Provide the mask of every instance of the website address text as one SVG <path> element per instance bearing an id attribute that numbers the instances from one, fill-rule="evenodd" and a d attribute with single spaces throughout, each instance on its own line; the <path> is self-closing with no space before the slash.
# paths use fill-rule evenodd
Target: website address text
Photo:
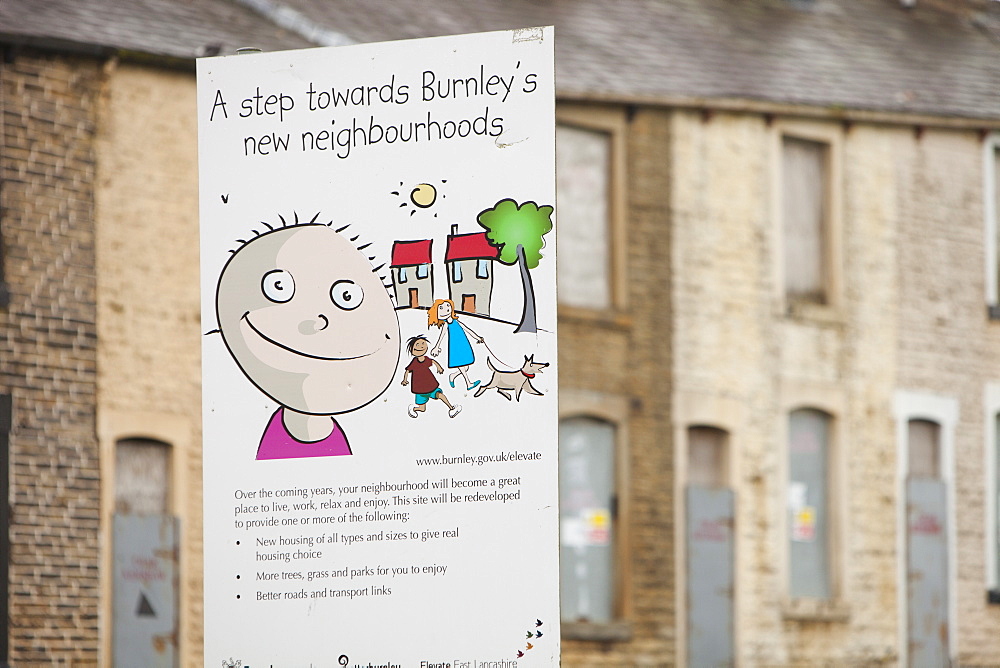
<path id="1" fill-rule="evenodd" d="M 540 460 L 543 454 L 537 452 L 523 452 L 511 451 L 488 455 L 470 455 L 466 454 L 454 456 L 442 456 L 430 458 L 419 458 L 415 459 L 417 466 L 462 465 L 481 466 L 490 463 L 497 463 Z"/>

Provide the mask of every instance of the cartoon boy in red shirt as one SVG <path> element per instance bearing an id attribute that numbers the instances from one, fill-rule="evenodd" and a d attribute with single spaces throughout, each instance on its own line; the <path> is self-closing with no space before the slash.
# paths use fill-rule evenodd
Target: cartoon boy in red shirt
<path id="1" fill-rule="evenodd" d="M 408 406 L 408 415 L 413 418 L 418 418 L 418 413 L 426 411 L 426 404 L 432 399 L 440 399 L 449 409 L 448 415 L 452 419 L 462 411 L 461 406 L 451 404 L 441 390 L 438 381 L 434 376 L 433 367 L 439 375 L 443 373 L 443 367 L 435 360 L 427 356 L 430 345 L 428 339 L 422 336 L 413 336 L 407 342 L 407 352 L 414 356 L 410 363 L 406 366 L 401 384 L 405 386 L 412 380 L 411 390 L 415 396 L 415 406 Z"/>

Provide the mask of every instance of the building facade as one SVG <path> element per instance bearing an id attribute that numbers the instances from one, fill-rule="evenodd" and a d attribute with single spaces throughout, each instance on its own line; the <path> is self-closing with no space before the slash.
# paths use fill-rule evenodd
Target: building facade
<path id="1" fill-rule="evenodd" d="M 243 0 L 153 1 L 136 10 L 109 3 L 1 3 L 0 145 L 0 432 L 10 517 L 4 537 L 6 632 L 0 640 L 0 665 L 116 666 L 116 517 L 138 510 L 174 521 L 174 633 L 150 637 L 154 647 L 169 647 L 179 666 L 201 666 L 200 339 L 211 327 L 200 322 L 194 58 L 252 45 L 268 50 L 550 24 L 556 25 L 562 518 L 577 530 L 562 536 L 564 666 L 815 666 L 1000 665 L 1000 348 L 1000 107 L 993 82 L 1000 82 L 1000 23 L 990 2 L 905 8 L 894 3 L 677 2 L 472 2 L 460 18 L 445 0 L 362 9 L 352 3 L 284 0 L 281 12 Z M 431 279 L 429 241 L 423 256 L 393 259 L 399 306 L 427 307 L 425 292 L 399 291 L 403 266 L 412 289 Z"/>
<path id="2" fill-rule="evenodd" d="M 116 517 L 135 511 L 123 506 L 130 496 L 157 494 L 156 504 L 143 507 L 147 514 L 178 519 L 171 545 L 177 557 L 172 565 L 177 583 L 170 593 L 174 610 L 173 636 L 167 640 L 183 665 L 199 665 L 201 653 L 201 453 L 200 334 L 198 255 L 197 186 L 196 152 L 189 150 L 150 150 L 196 134 L 193 83 L 191 73 L 111 60 L 105 64 L 104 106 L 97 147 L 99 181 L 96 187 L 98 271 L 98 435 L 101 449 L 102 507 L 103 579 L 102 615 L 113 631 L 102 635 L 102 657 L 116 656 L 113 630 L 127 629 L 135 619 L 115 620 L 115 588 L 123 584 L 116 563 L 138 546 L 119 544 L 129 537 L 112 534 Z"/>
<path id="3" fill-rule="evenodd" d="M 996 418 L 982 412 L 997 373 L 999 331 L 987 308 L 984 191 L 991 175 L 982 168 L 987 136 L 978 128 L 932 127 L 905 123 L 871 125 L 831 119 L 719 114 L 709 120 L 692 112 L 675 114 L 673 157 L 690 168 L 674 180 L 675 340 L 675 441 L 677 522 L 684 522 L 681 489 L 705 474 L 700 427 L 719 429 L 725 453 L 721 482 L 735 491 L 734 616 L 740 663 L 751 665 L 912 665 L 939 665 L 951 656 L 961 665 L 996 664 L 998 648 L 988 632 L 1000 625 L 1000 609 L 987 600 L 992 581 L 984 559 L 995 551 L 995 535 L 986 531 L 996 434 L 983 432 Z M 792 226 L 796 204 L 785 191 L 805 171 L 797 142 L 813 143 L 821 224 L 814 244 L 805 243 Z M 940 504 L 914 517 L 906 514 L 920 503 L 912 485 L 922 477 L 940 483 Z M 928 603 L 911 583 L 935 580 L 937 604 Z M 802 291 L 804 254 L 810 267 L 825 266 Z M 917 558 L 938 549 L 937 572 Z M 920 533 L 931 534 L 937 546 L 918 543 Z M 734 174 L 755 174 L 734 189 Z M 923 630 L 928 618 L 935 621 L 931 638 Z M 808 571 L 795 566 L 808 553 Z"/>
<path id="4" fill-rule="evenodd" d="M 3 525 L 0 556 L 1 666 L 201 665 L 200 311 L 199 307 L 195 85 L 191 57 L 198 48 L 210 52 L 249 36 L 274 48 L 308 45 L 240 8 L 209 1 L 193 13 L 167 5 L 115 9 L 59 3 L 42 6 L 3 5 L 0 21 L 4 59 L 0 66 L 0 330 L 0 428 Z M 161 516 L 172 529 L 169 542 L 149 544 L 129 524 Z M 185 34 L 188 44 L 170 44 L 170 34 Z"/>
<path id="5" fill-rule="evenodd" d="M 44 52 L 7 50 L 0 74 L 2 113 L 0 164 L 0 228 L 6 296 L 0 312 L 0 392 L 4 397 L 6 500 L 2 519 L 6 548 L 4 562 L 6 635 L 0 647 L 0 664 L 98 666 L 100 562 L 100 459 L 96 433 L 97 365 L 97 304 L 94 182 L 96 178 L 96 132 L 102 74 L 99 65 L 90 60 L 58 58 Z"/>

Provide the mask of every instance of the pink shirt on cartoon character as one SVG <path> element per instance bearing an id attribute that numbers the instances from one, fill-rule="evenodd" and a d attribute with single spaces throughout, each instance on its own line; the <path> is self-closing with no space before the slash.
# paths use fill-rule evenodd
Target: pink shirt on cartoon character
<path id="1" fill-rule="evenodd" d="M 283 423 L 283 416 L 284 408 L 279 408 L 272 416 L 262 436 L 255 460 L 298 458 L 328 456 L 351 455 L 351 450 L 345 434 L 336 421 L 331 419 L 333 423 L 333 431 L 329 436 L 322 440 L 310 443 L 300 441 L 290 434 Z"/>

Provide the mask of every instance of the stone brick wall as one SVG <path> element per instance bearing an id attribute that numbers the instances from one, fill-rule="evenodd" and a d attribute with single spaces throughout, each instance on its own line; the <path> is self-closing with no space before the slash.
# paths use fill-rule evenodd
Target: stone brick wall
<path id="1" fill-rule="evenodd" d="M 899 226 L 900 325 L 899 329 L 900 387 L 956 399 L 960 408 L 954 443 L 955 479 L 956 583 L 952 583 L 957 599 L 958 630 L 951 632 L 960 665 L 1000 665 L 1000 606 L 986 604 L 986 542 L 984 520 L 986 504 L 985 477 L 984 391 L 987 383 L 1000 381 L 1000 321 L 990 321 L 986 314 L 983 198 L 982 137 L 975 131 L 961 132 L 927 132 L 918 138 L 912 132 L 897 135 L 894 146 L 898 167 L 906 177 L 898 194 Z"/>
<path id="2" fill-rule="evenodd" d="M 156 439 L 171 444 L 170 511 L 180 518 L 179 571 L 180 575 L 178 652 L 183 666 L 202 666 L 203 635 L 202 578 L 201 380 L 200 359 L 202 331 L 200 317 L 197 137 L 195 106 L 195 76 L 190 72 L 112 62 L 107 66 L 107 81 L 97 145 L 97 215 L 99 347 L 98 405 L 102 446 L 109 455 L 102 472 L 109 483 L 115 479 L 113 449 L 117 439 L 135 436 Z M 106 498 L 104 510 L 110 523 L 111 502 Z"/>
<path id="3" fill-rule="evenodd" d="M 0 65 L 0 108 L 3 114 L 0 159 L 0 237 L 11 298 L 9 308 L 0 309 L 0 391 L 13 394 L 13 425 L 11 443 L 10 663 L 14 666 L 96 666 L 98 659 L 99 542 L 99 462 L 95 421 L 96 356 L 96 299 L 93 184 L 95 171 L 94 148 L 100 69 L 92 60 L 51 56 L 24 51 Z"/>
<path id="4" fill-rule="evenodd" d="M 737 647 L 742 665 L 793 666 L 836 665 L 895 665 L 901 656 L 900 575 L 905 555 L 899 554 L 897 463 L 893 398 L 899 389 L 957 398 L 961 407 L 956 436 L 957 581 L 958 627 L 951 632 L 961 665 L 1000 665 L 1000 610 L 985 603 L 983 390 L 1000 376 L 1000 327 L 985 318 L 981 139 L 975 131 L 928 130 L 917 134 L 912 127 L 812 123 L 836 138 L 841 157 L 843 292 L 840 306 L 819 317 L 788 314 L 774 270 L 780 259 L 775 207 L 777 133 L 802 121 L 735 114 L 703 115 L 678 111 L 673 119 L 671 205 L 674 310 L 673 333 L 678 430 L 717 407 L 736 406 L 738 410 L 715 410 L 719 421 L 731 425 L 732 477 L 738 498 L 736 600 Z M 782 435 L 789 407 L 817 404 L 832 411 L 836 421 L 834 481 L 841 532 L 836 546 L 839 601 L 833 610 L 796 610 L 787 599 L 785 448 Z"/>
<path id="5" fill-rule="evenodd" d="M 880 313 L 885 291 L 892 289 L 891 263 L 878 275 L 887 250 L 856 207 L 877 206 L 854 192 L 855 185 L 867 182 L 853 163 L 843 182 L 843 200 L 854 207 L 843 216 L 843 239 L 850 245 L 842 268 L 846 283 L 841 307 L 816 318 L 788 316 L 774 267 L 780 260 L 773 184 L 778 175 L 775 160 L 781 128 L 759 116 L 718 114 L 709 118 L 679 111 L 675 119 L 675 205 L 673 213 L 675 318 L 673 324 L 676 366 L 675 391 L 686 408 L 677 417 L 683 428 L 706 418 L 714 402 L 718 407 L 715 424 L 730 427 L 731 483 L 737 494 L 736 618 L 739 660 L 746 665 L 876 665 L 894 653 L 892 535 L 864 529 L 870 518 L 892 510 L 882 497 L 892 493 L 892 433 L 887 413 L 892 386 L 892 368 L 877 356 L 892 351 L 883 338 L 892 321 Z M 838 565 L 833 566 L 837 605 L 827 610 L 798 611 L 789 606 L 785 516 L 785 430 L 790 408 L 813 406 L 833 414 L 839 436 L 833 442 L 833 485 L 839 522 L 835 540 Z M 832 131 L 846 155 L 859 137 L 842 135 L 835 124 Z"/>
<path id="6" fill-rule="evenodd" d="M 739 659 L 745 665 L 792 666 L 831 665 L 893 665 L 897 658 L 895 447 L 891 408 L 897 373 L 896 319 L 899 297 L 896 258 L 897 193 L 902 179 L 891 140 L 895 130 L 884 127 L 843 127 L 838 123 L 818 124 L 748 115 L 719 114 L 709 119 L 680 111 L 675 120 L 674 238 L 676 391 L 688 406 L 730 400 L 743 409 L 731 420 L 732 478 L 738 501 L 737 528 L 736 617 Z M 834 176 L 841 195 L 842 289 L 838 307 L 790 315 L 774 268 L 781 262 L 776 192 L 779 140 L 782 131 L 811 131 L 830 134 L 843 166 Z M 790 409 L 812 406 L 832 413 L 834 424 L 831 486 L 833 498 L 835 603 L 831 606 L 793 605 L 788 596 L 786 447 L 783 439 Z"/>
<path id="7" fill-rule="evenodd" d="M 669 147 L 669 115 L 659 110 L 640 111 L 628 117 L 623 108 L 611 107 L 626 120 L 623 130 L 628 164 L 621 193 L 626 205 L 618 239 L 625 244 L 625 266 L 617 278 L 627 286 L 627 302 L 618 308 L 594 313 L 571 309 L 560 309 L 560 392 L 595 392 L 621 399 L 628 408 L 621 427 L 626 433 L 625 470 L 619 494 L 621 540 L 625 540 L 623 558 L 616 565 L 624 626 L 628 629 L 628 640 L 566 639 L 563 645 L 563 666 L 659 666 L 671 664 L 674 650 L 672 519 L 672 462 L 669 444 L 670 420 L 670 294 L 666 288 L 670 273 L 670 244 L 667 224 L 669 160 L 664 159 Z"/>

